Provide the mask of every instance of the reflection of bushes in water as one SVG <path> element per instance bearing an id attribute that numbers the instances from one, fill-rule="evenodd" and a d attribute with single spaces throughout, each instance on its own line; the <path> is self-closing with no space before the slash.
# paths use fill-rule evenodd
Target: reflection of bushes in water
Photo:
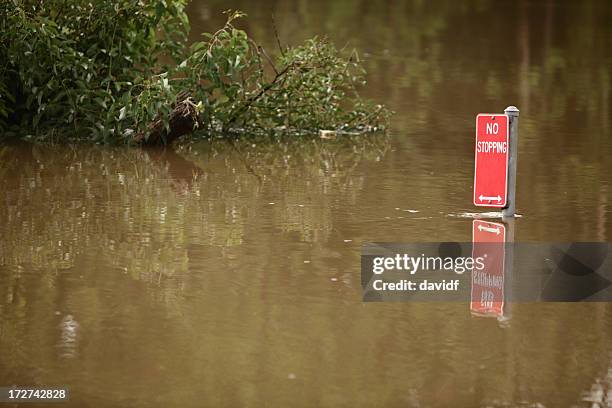
<path id="1" fill-rule="evenodd" d="M 328 239 L 332 229 L 332 209 L 336 206 L 355 203 L 365 179 L 364 175 L 356 174 L 355 169 L 365 161 L 374 162 L 380 160 L 388 150 L 388 137 L 381 134 L 370 138 L 342 136 L 335 140 L 324 140 L 308 138 L 297 140 L 286 139 L 277 145 L 273 145 L 264 140 L 237 140 L 232 143 L 228 142 L 188 144 L 180 147 L 182 154 L 204 167 L 210 166 L 215 160 L 230 161 L 236 166 L 242 167 L 242 183 L 253 191 L 252 197 L 257 200 L 264 195 L 274 202 L 270 210 L 274 215 L 274 222 L 284 231 L 298 233 L 300 240 L 309 242 Z"/>
<path id="2" fill-rule="evenodd" d="M 387 152 L 389 145 L 389 137 L 384 134 L 375 134 L 369 137 L 345 135 L 341 135 L 332 140 L 326 140 L 308 137 L 300 138 L 285 138 L 272 142 L 267 136 L 252 138 L 236 139 L 232 141 L 219 141 L 191 142 L 178 146 L 178 151 L 191 161 L 204 168 L 209 166 L 210 161 L 219 158 L 226 160 L 231 160 L 233 156 L 242 161 L 246 169 L 256 176 L 280 178 L 294 175 L 297 170 L 303 178 L 306 172 L 311 175 L 319 175 L 341 180 L 351 174 L 352 170 L 365 160 L 372 161 L 379 161 Z"/>
<path id="3" fill-rule="evenodd" d="M 6 223 L 2 229 L 3 236 L 8 237 L 0 243 L 1 260 L 3 264 L 31 263 L 35 266 L 46 266 L 49 270 L 74 268 L 76 258 L 87 249 L 97 248 L 96 252 L 107 258 L 111 264 L 131 272 L 147 270 L 149 280 L 158 279 L 159 273 L 172 274 L 172 270 L 161 270 L 162 266 L 180 264 L 185 259 L 168 243 L 180 236 L 177 226 L 164 220 L 164 213 L 180 213 L 183 199 L 180 194 L 169 194 L 172 184 L 168 180 L 167 166 L 154 163 L 146 152 L 136 150 L 80 148 L 76 152 L 65 148 L 33 147 L 25 154 L 30 156 L 26 163 L 16 154 L 3 168 L 19 162 L 21 174 L 13 185 L 5 189 L 6 205 L 2 207 L 3 217 Z"/>
<path id="4" fill-rule="evenodd" d="M 247 142 L 236 141 L 233 149 L 229 143 L 201 143 L 183 146 L 180 155 L 170 151 L 127 149 L 104 149 L 93 147 L 12 147 L 0 167 L 6 176 L 0 180 L 5 203 L 0 208 L 0 230 L 4 238 L 0 243 L 0 266 L 28 264 L 50 271 L 74 268 L 80 255 L 94 253 L 117 269 L 137 279 L 156 283 L 187 271 L 189 262 L 188 246 L 192 244 L 221 247 L 240 245 L 246 233 L 245 225 L 263 222 L 259 215 L 262 197 L 281 194 L 281 198 L 274 208 L 273 222 L 286 231 L 298 231 L 304 240 L 325 238 L 332 227 L 330 192 L 341 193 L 344 200 L 355 200 L 354 180 L 351 176 L 353 169 L 364 160 L 378 160 L 386 150 L 386 137 L 358 138 L 333 141 L 306 140 L 283 143 L 278 146 L 258 145 L 245 154 L 241 153 Z M 300 208 L 295 204 L 314 204 Z M 249 169 L 261 177 L 253 176 Z"/>

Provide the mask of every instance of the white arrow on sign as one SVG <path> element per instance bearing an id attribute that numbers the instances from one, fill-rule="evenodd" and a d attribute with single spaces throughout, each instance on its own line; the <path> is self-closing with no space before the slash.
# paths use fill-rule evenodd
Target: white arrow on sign
<path id="1" fill-rule="evenodd" d="M 498 236 L 501 232 L 499 228 L 498 227 L 494 228 L 487 227 L 480 225 L 478 227 L 479 231 L 485 231 L 489 232 L 494 233 Z"/>
<path id="2" fill-rule="evenodd" d="M 495 197 L 489 197 L 481 195 L 479 197 L 480 201 L 496 201 L 501 202 L 502 198 L 499 195 Z"/>

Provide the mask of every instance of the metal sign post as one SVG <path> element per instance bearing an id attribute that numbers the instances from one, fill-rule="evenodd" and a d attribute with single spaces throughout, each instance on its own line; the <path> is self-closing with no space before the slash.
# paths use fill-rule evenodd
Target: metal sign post
<path id="1" fill-rule="evenodd" d="M 504 113 L 508 116 L 510 129 L 509 136 L 509 154 L 508 167 L 507 206 L 502 211 L 502 217 L 515 217 L 516 193 L 516 175 L 518 151 L 518 137 L 519 109 L 514 106 L 509 106 L 505 109 Z"/>

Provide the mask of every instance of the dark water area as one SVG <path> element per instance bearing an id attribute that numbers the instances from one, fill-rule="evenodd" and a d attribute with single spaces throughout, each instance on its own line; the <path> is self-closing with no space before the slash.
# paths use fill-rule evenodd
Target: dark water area
<path id="1" fill-rule="evenodd" d="M 238 7 L 250 16 L 239 25 L 270 49 L 276 48 L 275 25 L 282 44 L 296 44 L 317 34 L 358 50 L 368 71 L 368 84 L 363 93 L 396 111 L 389 134 L 361 137 L 287 139 L 275 144 L 258 138 L 230 145 L 223 141 L 183 143 L 175 151 L 76 146 L 0 145 L 0 385 L 64 385 L 72 389 L 70 407 L 221 406 L 555 407 L 590 406 L 581 396 L 612 368 L 612 307 L 606 303 L 558 303 L 514 304 L 506 321 L 471 315 L 469 303 L 361 303 L 360 248 L 364 242 L 470 241 L 472 232 L 472 194 L 475 115 L 480 112 L 501 112 L 509 104 L 520 108 L 516 241 L 611 241 L 612 146 L 610 97 L 612 66 L 612 3 L 603 1 L 572 2 L 542 1 L 492 2 L 340 1 L 195 1 L 189 6 L 193 39 L 222 25 L 222 10 Z"/>

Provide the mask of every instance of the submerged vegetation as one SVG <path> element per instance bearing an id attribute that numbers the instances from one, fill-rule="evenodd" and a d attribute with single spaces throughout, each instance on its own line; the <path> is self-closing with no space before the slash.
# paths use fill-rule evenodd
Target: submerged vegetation
<path id="1" fill-rule="evenodd" d="M 135 142 L 154 144 L 171 142 L 175 138 L 195 131 L 202 135 L 241 133 L 311 133 L 323 130 L 362 132 L 384 129 L 390 113 L 386 108 L 362 99 L 357 92 L 364 83 L 364 72 L 356 53 L 338 49 L 324 39 L 315 38 L 298 47 L 280 47 L 273 56 L 234 24 L 245 15 L 237 11 L 228 11 L 226 24 L 216 32 L 203 34 L 203 40 L 188 45 L 189 21 L 185 11 L 186 0 L 9 0 L 0 5 L 0 132 L 28 134 L 37 139 L 60 141 L 82 139 L 98 143 Z"/>

